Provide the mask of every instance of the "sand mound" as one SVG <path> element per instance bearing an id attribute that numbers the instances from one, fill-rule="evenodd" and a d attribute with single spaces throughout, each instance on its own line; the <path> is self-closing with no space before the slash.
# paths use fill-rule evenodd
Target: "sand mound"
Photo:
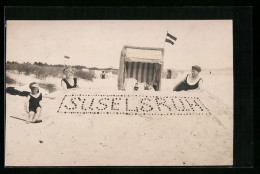
<path id="1" fill-rule="evenodd" d="M 26 119 L 27 115 L 24 111 L 24 104 L 25 97 L 6 95 L 6 136 L 5 165 L 10 166 L 118 166 L 145 166 L 149 165 L 158 166 L 206 165 L 232 165 L 233 161 L 233 114 L 232 109 L 221 100 L 210 92 L 170 92 L 170 86 L 168 91 L 152 93 L 148 91 L 140 93 L 117 91 L 116 79 L 97 79 L 92 82 L 82 81 L 79 84 L 82 89 L 65 92 L 60 90 L 50 94 L 55 99 L 44 98 L 42 102 L 43 109 L 42 114 L 43 122 L 38 124 L 27 124 L 22 119 Z M 136 99 L 139 103 L 142 98 L 154 99 L 154 97 L 161 98 L 159 102 L 146 100 L 146 104 L 150 105 L 155 108 L 152 111 L 155 115 L 137 114 L 126 114 L 125 103 L 126 99 Z M 121 114 L 114 114 L 96 113 L 101 106 L 96 102 L 103 98 L 109 98 L 108 108 L 111 113 L 112 98 L 114 98 L 114 109 L 120 109 Z M 193 99 L 200 102 L 198 107 L 194 102 L 194 112 L 187 103 L 182 104 L 179 102 L 174 111 L 174 104 L 170 105 L 168 99 L 174 99 L 176 97 L 185 103 L 187 98 L 190 103 Z M 92 105 L 95 113 L 82 113 L 82 108 L 80 102 L 86 98 L 86 107 L 89 107 L 93 98 L 95 100 Z M 63 113 L 73 106 L 73 101 L 77 104 L 79 110 L 69 111 L 74 113 L 67 114 Z M 143 109 L 149 109 L 149 106 L 145 105 Z M 135 101 L 133 105 L 140 107 L 140 103 L 136 105 Z M 180 108 L 184 105 L 184 111 Z M 162 101 L 167 99 L 166 104 Z M 173 107 L 171 110 L 166 106 Z M 121 97 L 120 101 L 115 99 Z M 159 115 L 162 113 L 168 113 L 164 115 Z M 161 110 L 158 109 L 158 102 Z"/>

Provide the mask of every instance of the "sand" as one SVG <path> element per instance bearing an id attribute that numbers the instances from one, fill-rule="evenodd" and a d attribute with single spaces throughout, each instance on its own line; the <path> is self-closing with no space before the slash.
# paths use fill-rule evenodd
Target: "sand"
<path id="1" fill-rule="evenodd" d="M 197 92 L 172 92 L 172 88 L 182 76 L 172 80 L 163 79 L 162 88 L 162 92 L 151 93 L 146 95 L 168 96 L 199 97 L 204 104 L 208 107 L 212 115 L 195 115 L 151 116 L 114 114 L 63 114 L 57 112 L 64 95 L 77 94 L 122 94 L 122 92 L 117 90 L 117 76 L 111 76 L 110 79 L 95 79 L 93 82 L 81 80 L 78 82 L 81 89 L 73 91 L 65 92 L 60 89 L 50 95 L 55 97 L 55 99 L 44 98 L 42 105 L 43 108 L 42 115 L 43 122 L 38 124 L 26 124 L 25 121 L 16 118 L 26 119 L 27 115 L 24 109 L 24 105 L 25 97 L 15 96 L 6 94 L 6 115 L 5 119 L 6 123 L 5 142 L 5 165 L 8 166 L 192 166 L 233 165 L 233 83 L 231 75 L 207 75 L 203 76 L 205 89 L 203 93 Z M 10 73 L 10 76 L 20 82 L 13 86 L 26 88 L 30 82 L 35 81 L 34 77 L 21 75 Z M 45 80 L 60 85 L 60 79 L 53 78 Z"/>

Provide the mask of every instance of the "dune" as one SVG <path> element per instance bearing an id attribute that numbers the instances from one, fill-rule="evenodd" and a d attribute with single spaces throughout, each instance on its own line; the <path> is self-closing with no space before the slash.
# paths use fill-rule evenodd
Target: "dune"
<path id="1" fill-rule="evenodd" d="M 44 98 L 42 102 L 42 116 L 43 122 L 38 124 L 26 124 L 24 120 L 27 116 L 23 106 L 26 97 L 15 96 L 6 94 L 6 113 L 5 166 L 12 166 L 200 166 L 233 165 L 233 85 L 232 76 L 203 76 L 206 90 L 202 92 L 172 92 L 172 87 L 184 76 L 179 75 L 178 79 L 163 79 L 161 92 L 144 92 L 140 93 L 117 91 L 117 76 L 112 76 L 108 79 L 95 79 L 91 82 L 79 79 L 80 89 L 65 92 L 60 89 L 60 78 L 49 78 L 45 80 L 57 85 L 57 90 L 50 94 L 55 99 Z M 169 111 L 166 107 L 161 104 L 162 110 L 153 110 L 153 115 L 137 114 L 114 114 L 83 113 L 80 106 L 76 112 L 68 111 L 74 96 L 79 97 L 78 102 L 90 97 L 97 99 L 108 98 L 112 101 L 112 97 L 121 96 L 117 109 L 122 111 L 126 109 L 124 105 L 126 98 L 139 100 L 143 97 L 156 97 L 165 99 L 177 97 L 184 99 L 188 98 L 193 100 L 198 98 L 201 102 L 195 111 L 189 110 L 182 111 L 174 110 Z M 9 73 L 10 77 L 17 81 L 16 87 L 26 86 L 32 81 L 38 81 L 32 77 Z M 96 113 L 98 106 L 95 102 L 93 106 Z M 199 107 L 208 108 L 201 111 Z M 150 105 L 157 107 L 152 101 Z M 134 103 L 134 105 L 140 106 L 140 103 Z M 66 111 L 74 113 L 65 114 Z M 165 103 L 171 107 L 170 103 Z"/>

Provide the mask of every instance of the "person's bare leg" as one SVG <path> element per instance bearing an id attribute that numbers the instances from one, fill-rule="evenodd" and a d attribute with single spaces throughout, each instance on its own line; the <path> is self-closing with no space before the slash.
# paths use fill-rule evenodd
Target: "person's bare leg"
<path id="1" fill-rule="evenodd" d="M 35 122 L 35 121 L 40 119 L 41 113 L 41 107 L 37 107 L 35 116 L 34 117 L 33 122 Z"/>
<path id="2" fill-rule="evenodd" d="M 27 124 L 30 123 L 33 119 L 35 113 L 32 111 L 30 111 L 28 115 L 28 119 L 26 121 Z"/>

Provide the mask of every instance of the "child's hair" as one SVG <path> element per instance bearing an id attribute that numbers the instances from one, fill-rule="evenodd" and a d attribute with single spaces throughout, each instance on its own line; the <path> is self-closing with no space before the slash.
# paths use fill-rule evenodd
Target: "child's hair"
<path id="1" fill-rule="evenodd" d="M 32 84 L 31 82 L 29 86 L 31 90 L 32 92 L 34 88 L 38 88 L 39 89 L 39 86 L 36 82 L 32 82 Z M 38 93 L 39 91 L 38 89 Z"/>

